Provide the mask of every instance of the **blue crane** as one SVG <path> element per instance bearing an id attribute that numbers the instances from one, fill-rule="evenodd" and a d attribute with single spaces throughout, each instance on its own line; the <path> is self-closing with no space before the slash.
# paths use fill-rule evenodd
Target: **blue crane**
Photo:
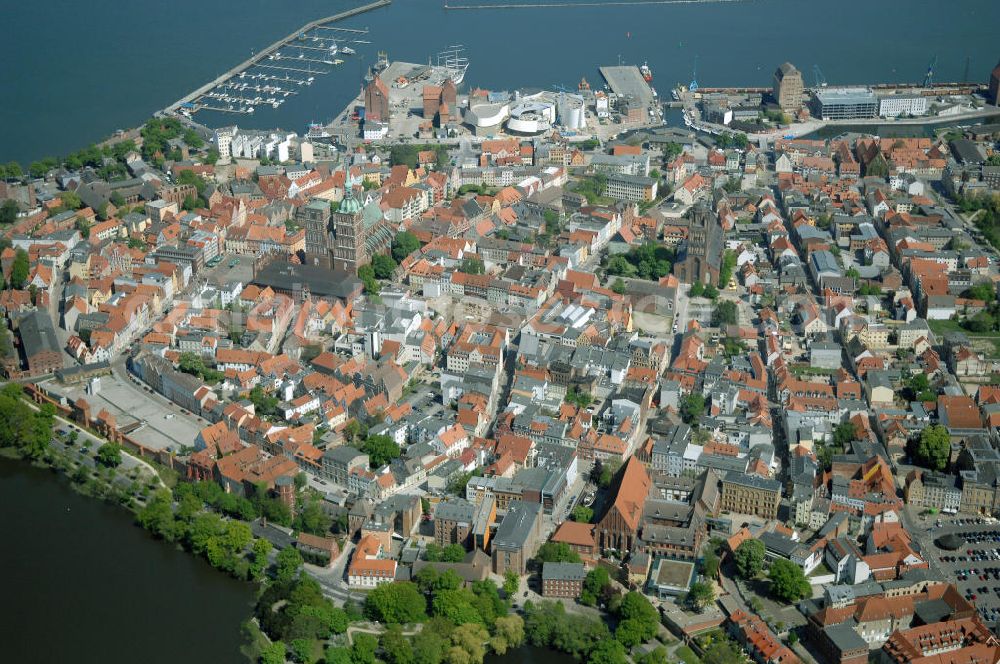
<path id="1" fill-rule="evenodd" d="M 932 83 L 933 75 L 933 70 L 937 63 L 937 55 L 935 54 L 929 64 L 923 81 L 923 87 L 927 88 L 931 87 Z"/>

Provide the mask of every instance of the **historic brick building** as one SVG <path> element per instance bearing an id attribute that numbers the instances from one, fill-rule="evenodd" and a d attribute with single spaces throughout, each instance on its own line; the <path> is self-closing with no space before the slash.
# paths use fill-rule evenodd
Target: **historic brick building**
<path id="1" fill-rule="evenodd" d="M 618 475 L 613 494 L 613 499 L 604 514 L 596 524 L 596 535 L 598 546 L 602 549 L 612 548 L 621 551 L 629 551 L 638 537 L 644 506 L 648 496 L 651 484 L 650 478 L 641 462 L 631 456 Z"/>
<path id="2" fill-rule="evenodd" d="M 380 207 L 376 205 L 363 206 L 348 190 L 337 212 L 333 213 L 334 233 L 334 269 L 356 273 L 358 268 L 369 263 L 373 255 L 387 251 L 392 242 L 393 232 L 383 217 Z"/>
<path id="3" fill-rule="evenodd" d="M 688 232 L 688 236 L 674 269 L 674 273 L 682 283 L 699 283 L 716 285 L 719 277 L 723 247 L 723 230 L 715 214 L 705 204 L 698 204 L 692 209 Z"/>

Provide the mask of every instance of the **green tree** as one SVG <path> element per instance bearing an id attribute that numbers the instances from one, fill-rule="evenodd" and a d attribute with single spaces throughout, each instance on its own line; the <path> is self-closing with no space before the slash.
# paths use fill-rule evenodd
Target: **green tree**
<path id="1" fill-rule="evenodd" d="M 615 632 L 616 638 L 627 648 L 646 642 L 655 635 L 659 625 L 659 617 L 656 610 L 645 596 L 638 592 L 632 591 L 624 596 L 618 610 L 618 614 L 621 620 Z"/>
<path id="2" fill-rule="evenodd" d="M 392 242 L 391 248 L 392 258 L 398 263 L 415 251 L 419 249 L 421 245 L 416 235 L 408 231 L 402 231 L 395 236 Z"/>
<path id="3" fill-rule="evenodd" d="M 697 612 L 702 612 L 714 601 L 715 597 L 713 586 L 711 584 L 699 581 L 692 584 L 686 598 L 687 603 Z"/>
<path id="4" fill-rule="evenodd" d="M 964 324 L 966 328 L 975 333 L 983 333 L 988 332 L 994 329 L 996 325 L 996 320 L 993 315 L 986 311 L 982 311 L 969 318 Z"/>
<path id="5" fill-rule="evenodd" d="M 621 278 L 617 278 L 613 283 L 611 288 L 613 292 L 620 295 L 625 293 L 627 288 L 626 284 Z"/>
<path id="6" fill-rule="evenodd" d="M 375 275 L 374 268 L 370 265 L 362 265 L 358 270 L 358 277 L 362 281 L 364 288 L 364 292 L 370 295 L 378 295 L 380 291 L 381 287 Z"/>
<path id="7" fill-rule="evenodd" d="M 930 469 L 940 471 L 947 467 L 951 450 L 950 437 L 946 428 L 941 425 L 933 425 L 923 429 L 914 454 L 919 464 Z"/>
<path id="8" fill-rule="evenodd" d="M 762 571 L 765 557 L 765 546 L 760 540 L 754 539 L 747 539 L 739 545 L 734 553 L 734 559 L 739 575 L 747 580 L 755 577 Z"/>
<path id="9" fill-rule="evenodd" d="M 97 456 L 97 461 L 105 467 L 114 468 L 120 465 L 122 461 L 121 445 L 109 442 L 104 444 L 98 449 Z"/>
<path id="10" fill-rule="evenodd" d="M 583 523 L 588 523 L 593 519 L 594 513 L 591 508 L 583 505 L 577 505 L 572 512 L 572 520 Z"/>
<path id="11" fill-rule="evenodd" d="M 702 572 L 705 577 L 711 578 L 715 578 L 718 574 L 720 562 L 717 554 L 710 547 L 703 553 L 702 566 Z"/>
<path id="12" fill-rule="evenodd" d="M 83 204 L 79 196 L 75 192 L 69 191 L 64 191 L 59 194 L 59 198 L 61 202 L 61 207 L 67 210 L 77 210 L 81 208 Z"/>
<path id="13" fill-rule="evenodd" d="M 348 648 L 335 646 L 327 649 L 324 660 L 326 664 L 352 664 L 351 652 Z"/>
<path id="14" fill-rule="evenodd" d="M 682 397 L 680 404 L 680 414 L 683 421 L 691 426 L 696 426 L 704 414 L 705 400 L 702 394 L 696 392 L 692 392 Z"/>
<path id="15" fill-rule="evenodd" d="M 315 659 L 314 652 L 317 642 L 307 638 L 299 638 L 291 641 L 289 649 L 291 657 L 294 661 L 303 664 L 313 664 Z"/>
<path id="16" fill-rule="evenodd" d="M 388 664 L 413 664 L 414 658 L 413 649 L 409 641 L 402 633 L 401 628 L 397 625 L 393 625 L 381 636 L 380 645 L 383 653 Z"/>
<path id="17" fill-rule="evenodd" d="M 737 259 L 736 252 L 730 249 L 726 249 L 723 254 L 720 266 L 719 278 L 718 283 L 719 288 L 726 288 L 731 280 L 736 265 Z"/>
<path id="18" fill-rule="evenodd" d="M 277 553 L 275 574 L 279 583 L 287 583 L 296 578 L 303 564 L 303 560 L 300 553 L 295 547 L 290 546 L 283 549 Z"/>
<path id="19" fill-rule="evenodd" d="M 572 550 L 565 542 L 550 542 L 545 543 L 540 547 L 536 556 L 537 560 L 541 562 L 570 562 L 577 563 L 581 562 L 581 558 L 577 552 Z"/>
<path id="20" fill-rule="evenodd" d="M 486 653 L 485 644 L 490 638 L 486 628 L 479 624 L 470 622 L 461 624 L 453 630 L 451 637 L 452 647 L 446 652 L 446 659 L 452 664 L 482 664 Z"/>
<path id="21" fill-rule="evenodd" d="M 629 660 L 626 655 L 626 648 L 619 640 L 606 640 L 600 642 L 590 653 L 587 659 L 587 664 L 627 664 Z"/>
<path id="22" fill-rule="evenodd" d="M 637 269 L 624 255 L 616 255 L 609 260 L 606 269 L 607 273 L 613 275 L 619 275 L 627 277 L 631 277 L 637 275 Z"/>
<path id="23" fill-rule="evenodd" d="M 777 559 L 770 565 L 769 578 L 771 582 L 771 593 L 776 597 L 787 602 L 794 602 L 811 595 L 811 587 L 801 567 L 788 560 L 782 559 Z"/>
<path id="24" fill-rule="evenodd" d="M 593 570 L 589 571 L 584 580 L 580 599 L 581 603 L 590 606 L 596 605 L 597 601 L 610 586 L 610 577 L 608 571 L 603 567 L 595 567 Z"/>
<path id="25" fill-rule="evenodd" d="M 495 622 L 494 629 L 494 635 L 490 641 L 491 648 L 499 655 L 505 654 L 508 649 L 518 648 L 524 641 L 524 621 L 519 615 L 513 614 L 511 615 L 498 617 Z"/>
<path id="26" fill-rule="evenodd" d="M 391 437 L 386 435 L 373 435 L 367 437 L 360 450 L 369 456 L 371 468 L 379 468 L 400 456 L 401 452 L 399 447 Z"/>
<path id="27" fill-rule="evenodd" d="M 581 408 L 585 408 L 592 403 L 593 397 L 588 393 L 580 391 L 579 387 L 575 385 L 571 385 L 567 391 L 564 400 L 568 403 L 574 404 Z"/>
<path id="28" fill-rule="evenodd" d="M 637 664 L 667 664 L 668 660 L 668 652 L 665 646 L 657 646 L 657 647 L 639 656 L 635 660 Z"/>
<path id="29" fill-rule="evenodd" d="M 411 144 L 396 144 L 390 147 L 390 161 L 392 165 L 405 165 L 412 169 L 418 168 L 419 163 L 418 158 L 419 146 Z"/>
<path id="30" fill-rule="evenodd" d="M 738 321 L 738 310 L 735 302 L 725 300 L 717 303 L 713 315 L 713 325 L 717 326 L 730 325 L 735 325 Z"/>
<path id="31" fill-rule="evenodd" d="M 475 606 L 475 596 L 470 590 L 462 588 L 450 588 L 435 591 L 431 605 L 433 615 L 446 618 L 454 624 L 475 623 L 485 623 L 484 618 Z"/>
<path id="32" fill-rule="evenodd" d="M 412 637 L 412 648 L 414 659 L 414 664 L 439 664 L 442 660 L 446 644 L 444 638 L 439 634 L 429 629 L 425 628 Z"/>
<path id="33" fill-rule="evenodd" d="M 136 516 L 136 521 L 141 527 L 166 540 L 171 541 L 175 538 L 174 512 L 171 504 L 172 500 L 169 492 L 164 490 L 158 490 L 150 497 L 144 507 L 140 509 Z"/>
<path id="34" fill-rule="evenodd" d="M 351 654 L 351 660 L 353 664 L 376 664 L 377 660 L 376 655 L 376 651 L 378 647 L 378 639 L 374 635 L 362 632 L 354 633 Z"/>
<path id="35" fill-rule="evenodd" d="M 15 161 L 9 161 L 5 168 L 4 179 L 11 180 L 19 180 L 23 178 L 23 171 L 21 165 Z"/>
<path id="36" fill-rule="evenodd" d="M 187 129 L 183 135 L 183 140 L 189 147 L 197 150 L 204 146 L 204 140 L 192 129 Z"/>
<path id="37" fill-rule="evenodd" d="M 694 297 L 699 297 L 704 295 L 704 285 L 700 281 L 696 281 L 690 286 L 689 296 L 693 298 Z"/>
<path id="38" fill-rule="evenodd" d="M 477 257 L 471 256 L 463 259 L 459 267 L 459 271 L 467 274 L 480 275 L 485 273 L 485 267 L 483 261 Z"/>
<path id="39" fill-rule="evenodd" d="M 262 649 L 260 655 L 260 664 L 285 664 L 287 651 L 285 644 L 280 641 L 266 644 Z"/>
<path id="40" fill-rule="evenodd" d="M 865 177 L 887 177 L 889 173 L 889 165 L 885 158 L 881 152 L 877 152 L 874 158 L 868 162 L 865 168 Z"/>
<path id="41" fill-rule="evenodd" d="M 732 641 L 727 638 L 719 638 L 714 640 L 706 649 L 702 657 L 703 664 L 745 664 L 746 658 L 741 649 L 736 646 Z"/>
<path id="42" fill-rule="evenodd" d="M 16 221 L 20 211 L 17 202 L 12 199 L 5 199 L 0 206 L 0 224 L 10 224 Z"/>
<path id="43" fill-rule="evenodd" d="M 360 438 L 364 436 L 362 426 L 359 421 L 355 419 L 350 419 L 345 425 L 343 433 L 347 441 L 352 444 L 356 442 Z"/>
<path id="44" fill-rule="evenodd" d="M 15 253 L 15 257 L 11 267 L 10 284 L 15 289 L 23 289 L 27 282 L 30 270 L 29 258 L 27 253 L 23 248 L 18 248 Z"/>
<path id="45" fill-rule="evenodd" d="M 256 581 L 262 580 L 268 563 L 268 555 L 273 547 L 267 539 L 259 538 L 254 540 L 252 547 L 249 571 L 251 578 Z"/>
<path id="46" fill-rule="evenodd" d="M 667 142 L 663 148 L 663 155 L 665 160 L 671 161 L 681 154 L 683 151 L 683 146 L 675 142 Z"/>
<path id="47" fill-rule="evenodd" d="M 844 422 L 836 426 L 834 430 L 833 439 L 834 444 L 841 449 L 844 449 L 848 444 L 857 439 L 855 425 L 851 422 Z"/>
<path id="48" fill-rule="evenodd" d="M 376 279 L 390 279 L 392 276 L 398 264 L 389 256 L 381 254 L 377 254 L 372 257 L 372 265 Z"/>
<path id="49" fill-rule="evenodd" d="M 441 555 L 442 562 L 455 563 L 460 562 L 465 558 L 466 552 L 465 548 L 459 544 L 449 544 L 443 548 Z"/>
<path id="50" fill-rule="evenodd" d="M 300 510 L 296 513 L 293 525 L 298 530 L 315 535 L 322 536 L 329 534 L 332 524 L 332 518 L 324 512 L 318 499 L 307 500 Z"/>
<path id="51" fill-rule="evenodd" d="M 518 590 L 520 585 L 520 576 L 512 570 L 507 570 L 504 575 L 503 591 L 508 598 L 512 598 Z"/>
<path id="52" fill-rule="evenodd" d="M 400 624 L 418 622 L 426 618 L 426 601 L 416 584 L 407 581 L 382 584 L 371 591 L 365 599 L 364 610 L 365 614 L 369 619 L 391 624 Z"/>

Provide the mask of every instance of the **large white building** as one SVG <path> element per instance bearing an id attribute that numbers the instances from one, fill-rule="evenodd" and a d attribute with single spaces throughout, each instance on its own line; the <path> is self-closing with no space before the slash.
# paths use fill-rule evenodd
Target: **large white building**
<path id="1" fill-rule="evenodd" d="M 523 97 L 510 109 L 510 116 L 507 122 L 508 131 L 526 135 L 535 135 L 549 130 L 556 121 L 556 108 L 545 93 L 540 94 Z"/>
<path id="2" fill-rule="evenodd" d="M 612 174 L 608 176 L 604 195 L 618 200 L 629 201 L 651 201 L 655 199 L 657 194 L 657 181 L 651 178 L 637 175 Z"/>
<path id="3" fill-rule="evenodd" d="M 227 163 L 231 160 L 232 154 L 231 147 L 232 141 L 238 131 L 238 127 L 234 125 L 230 127 L 223 127 L 215 130 L 215 141 L 217 149 L 219 153 L 219 162 L 223 163 Z"/>
<path id="4" fill-rule="evenodd" d="M 927 98 L 923 96 L 914 94 L 909 95 L 905 94 L 884 96 L 879 98 L 879 117 L 897 117 L 903 115 L 907 115 L 916 116 L 925 114 L 927 110 Z"/>

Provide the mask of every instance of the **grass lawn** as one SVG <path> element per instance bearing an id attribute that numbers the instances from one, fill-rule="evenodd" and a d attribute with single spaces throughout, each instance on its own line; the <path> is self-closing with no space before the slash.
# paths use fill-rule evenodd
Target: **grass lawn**
<path id="1" fill-rule="evenodd" d="M 928 321 L 928 325 L 933 332 L 937 335 L 941 335 L 945 333 L 954 331 L 961 332 L 971 338 L 979 337 L 1000 340 L 1000 333 L 995 331 L 981 332 L 973 332 L 963 327 L 960 321 L 948 319 L 946 320 L 934 320 Z"/>
<path id="2" fill-rule="evenodd" d="M 960 322 L 952 319 L 948 319 L 944 320 L 932 320 L 928 321 L 928 326 L 937 336 L 948 332 L 957 331 L 968 333 L 968 331 L 963 328 Z"/>
<path id="3" fill-rule="evenodd" d="M 817 576 L 834 573 L 828 567 L 825 563 L 820 563 L 812 572 L 809 576 Z"/>
<path id="4" fill-rule="evenodd" d="M 675 651 L 676 656 L 680 658 L 685 664 L 701 664 L 701 661 L 695 653 L 686 645 L 680 645 Z"/>

